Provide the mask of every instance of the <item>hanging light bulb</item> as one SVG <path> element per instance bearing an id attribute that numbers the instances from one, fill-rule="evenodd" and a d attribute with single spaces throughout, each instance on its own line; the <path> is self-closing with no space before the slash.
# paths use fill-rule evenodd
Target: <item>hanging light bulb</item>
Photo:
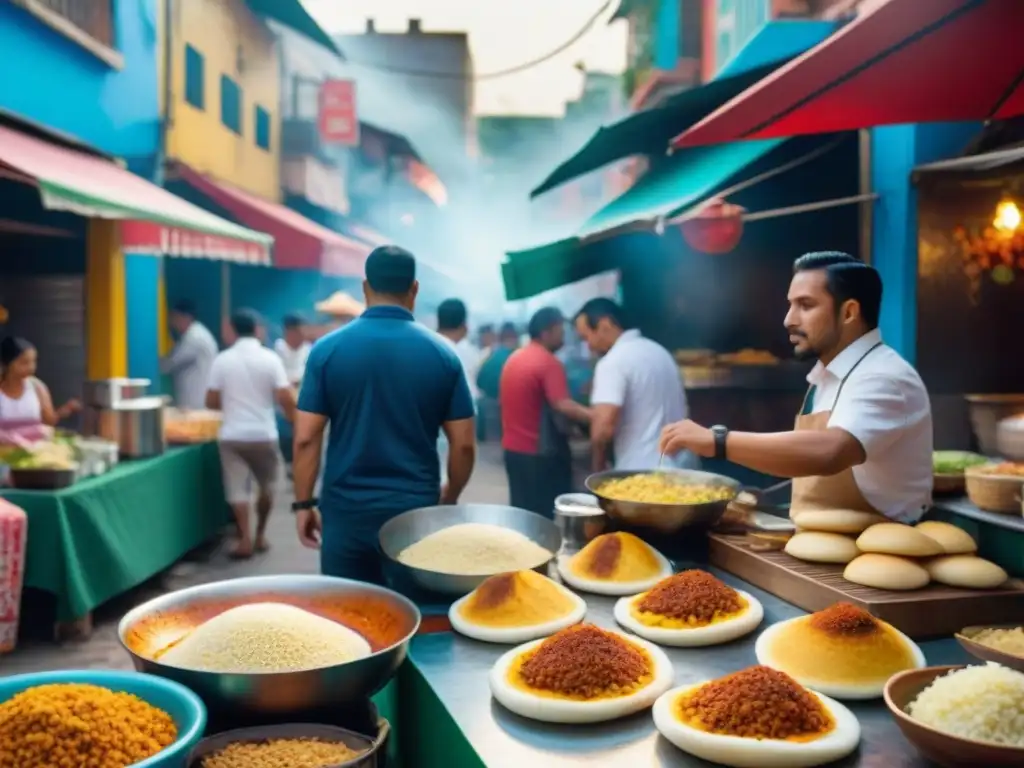
<path id="1" fill-rule="evenodd" d="M 997 205 L 995 216 L 993 220 L 993 227 L 999 232 L 1005 234 L 1012 234 L 1021 226 L 1022 216 L 1020 209 L 1014 201 L 1009 199 L 1005 199 Z"/>

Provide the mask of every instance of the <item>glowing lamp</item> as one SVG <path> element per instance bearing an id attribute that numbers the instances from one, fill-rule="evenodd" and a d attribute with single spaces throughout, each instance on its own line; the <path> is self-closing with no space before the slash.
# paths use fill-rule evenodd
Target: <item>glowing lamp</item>
<path id="1" fill-rule="evenodd" d="M 997 205 L 995 216 L 993 220 L 993 227 L 999 232 L 1005 234 L 1012 234 L 1020 227 L 1022 219 L 1021 211 L 1015 202 L 1011 200 L 1003 200 Z"/>
<path id="2" fill-rule="evenodd" d="M 745 209 L 741 206 L 729 203 L 719 198 L 715 198 L 700 208 L 700 210 L 682 220 L 679 224 L 684 239 L 690 247 L 699 252 L 710 254 L 722 254 L 730 252 L 738 245 L 743 233 L 743 216 Z"/>

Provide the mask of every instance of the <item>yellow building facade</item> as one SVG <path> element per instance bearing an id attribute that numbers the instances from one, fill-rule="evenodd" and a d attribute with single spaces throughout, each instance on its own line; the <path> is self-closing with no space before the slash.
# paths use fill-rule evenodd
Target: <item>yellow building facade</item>
<path id="1" fill-rule="evenodd" d="M 275 39 L 264 23 L 253 14 L 243 0 L 179 0 L 171 4 L 169 27 L 162 43 L 170 49 L 161 68 L 162 77 L 170 79 L 170 88 L 166 90 L 165 109 L 169 109 L 166 142 L 168 160 L 177 160 L 206 175 L 271 201 L 280 201 L 280 65 Z"/>

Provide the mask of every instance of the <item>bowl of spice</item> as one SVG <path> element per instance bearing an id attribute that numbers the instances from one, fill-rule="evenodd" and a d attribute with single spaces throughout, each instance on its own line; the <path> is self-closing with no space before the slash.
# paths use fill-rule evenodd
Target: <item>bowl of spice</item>
<path id="1" fill-rule="evenodd" d="M 202 701 L 191 691 L 176 682 L 137 673 L 96 670 L 67 670 L 0 678 L 0 753 L 18 755 L 17 766 L 88 766 L 98 768 L 177 768 L 200 739 L 206 726 L 207 714 Z M 80 737 L 83 732 L 103 734 L 104 738 L 88 739 Z"/>
<path id="2" fill-rule="evenodd" d="M 289 768 L 376 768 L 383 765 L 383 749 L 390 730 L 385 726 L 375 739 L 338 727 L 311 724 L 285 724 L 281 725 L 227 731 L 205 739 L 195 746 L 188 759 L 187 768 L 274 768 L 285 765 Z"/>

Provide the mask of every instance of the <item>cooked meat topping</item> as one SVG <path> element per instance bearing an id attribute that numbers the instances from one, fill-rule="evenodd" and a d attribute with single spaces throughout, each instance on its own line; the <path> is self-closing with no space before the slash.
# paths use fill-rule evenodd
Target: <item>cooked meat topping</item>
<path id="1" fill-rule="evenodd" d="M 810 616 L 808 620 L 812 627 L 825 633 L 838 636 L 863 636 L 877 632 L 880 628 L 876 619 L 867 612 L 849 603 L 840 602 Z"/>
<path id="2" fill-rule="evenodd" d="M 708 624 L 718 616 L 734 614 L 743 609 L 742 599 L 736 591 L 712 575 L 702 570 L 687 570 L 664 579 L 652 588 L 636 605 L 639 610 L 677 619 L 692 619 L 701 624 Z"/>

